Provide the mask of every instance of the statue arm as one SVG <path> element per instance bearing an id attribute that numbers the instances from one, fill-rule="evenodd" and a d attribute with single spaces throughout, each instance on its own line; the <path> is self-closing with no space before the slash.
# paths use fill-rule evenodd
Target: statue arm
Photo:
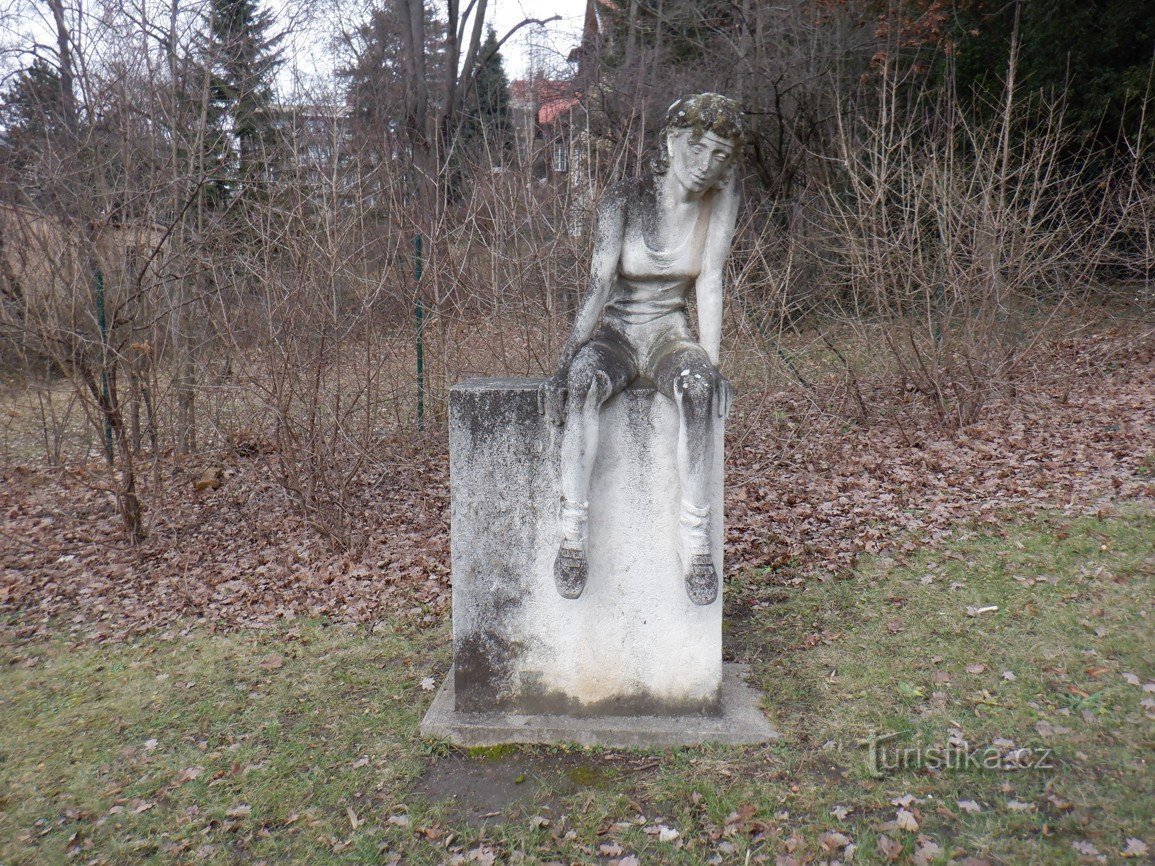
<path id="1" fill-rule="evenodd" d="M 623 243 L 626 209 L 625 193 L 618 185 L 610 189 L 598 209 L 594 248 L 592 257 L 589 287 L 577 313 L 571 333 L 562 350 L 558 373 L 563 378 L 575 355 L 590 338 L 607 301 L 615 279 Z"/>
<path id="2" fill-rule="evenodd" d="M 736 182 L 736 172 L 732 171 L 723 188 L 717 192 L 706 240 L 702 268 L 695 285 L 699 339 L 709 358 L 716 367 L 719 362 L 723 306 L 723 274 L 725 263 L 735 231 L 739 197 Z"/>

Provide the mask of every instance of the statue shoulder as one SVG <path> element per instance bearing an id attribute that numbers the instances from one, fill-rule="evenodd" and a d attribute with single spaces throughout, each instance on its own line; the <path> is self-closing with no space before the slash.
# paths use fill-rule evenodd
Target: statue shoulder
<path id="1" fill-rule="evenodd" d="M 645 178 L 634 178 L 616 181 L 606 188 L 599 203 L 599 211 L 605 213 L 612 209 L 623 208 L 627 210 L 636 210 L 653 204 L 653 184 Z"/>

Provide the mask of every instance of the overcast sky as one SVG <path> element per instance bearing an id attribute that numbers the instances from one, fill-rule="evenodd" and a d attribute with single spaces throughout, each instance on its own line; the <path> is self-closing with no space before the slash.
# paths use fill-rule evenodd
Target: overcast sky
<path id="1" fill-rule="evenodd" d="M 291 61 L 281 72 L 281 89 L 287 98 L 295 91 L 293 65 L 302 77 L 298 82 L 313 99 L 321 98 L 324 91 L 330 91 L 330 98 L 336 98 L 340 85 L 332 77 L 333 70 L 345 62 L 338 52 L 324 47 L 332 44 L 336 34 L 353 29 L 367 16 L 367 9 L 380 0 L 347 0 L 327 4 L 313 0 L 264 0 L 277 17 L 278 25 L 289 31 L 291 45 L 287 46 Z M 528 18 L 547 19 L 556 15 L 560 18 L 543 27 L 530 25 L 519 30 L 504 44 L 501 52 L 506 75 L 511 81 L 527 77 L 530 69 L 535 63 L 549 72 L 565 72 L 565 59 L 580 40 L 587 0 L 489 0 L 488 19 L 501 39 L 519 22 Z"/>
<path id="2" fill-rule="evenodd" d="M 552 23 L 545 28 L 527 27 L 517 33 L 503 47 L 502 54 L 507 77 L 512 80 L 526 77 L 534 53 L 548 66 L 562 62 L 568 54 L 580 41 L 586 3 L 584 0 L 494 0 L 491 20 L 500 38 L 520 21 L 529 18 L 547 18 L 559 14 L 562 20 Z"/>
<path id="3" fill-rule="evenodd" d="M 261 0 L 276 15 L 276 27 L 291 34 L 286 45 L 289 62 L 281 71 L 280 83 L 283 94 L 290 98 L 299 83 L 314 98 L 336 98 L 340 87 L 331 74 L 344 61 L 332 46 L 338 33 L 357 27 L 377 0 Z M 530 26 L 520 29 L 502 48 L 505 72 L 510 81 L 526 77 L 534 62 L 548 71 L 564 71 L 566 55 L 580 42 L 586 0 L 490 0 L 488 17 L 500 39 L 519 22 L 527 18 L 545 19 L 557 15 L 561 18 L 544 27 Z M 30 59 L 29 48 L 32 43 L 53 44 L 52 26 L 38 0 L 0 0 L 0 76 L 26 66 Z M 77 28 L 76 23 L 102 11 L 101 0 L 73 0 L 67 3 L 74 31 L 83 34 L 84 27 Z M 190 12 L 209 0 L 191 0 Z M 302 77 L 295 83 L 293 66 Z"/>

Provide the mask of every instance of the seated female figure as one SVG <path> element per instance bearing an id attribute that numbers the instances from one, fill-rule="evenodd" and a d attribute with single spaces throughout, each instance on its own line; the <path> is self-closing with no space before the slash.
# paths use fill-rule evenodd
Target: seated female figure
<path id="1" fill-rule="evenodd" d="M 726 417 L 733 389 L 717 369 L 721 333 L 723 268 L 735 227 L 738 199 L 733 168 L 746 130 L 739 104 L 718 94 L 703 94 L 682 99 L 669 108 L 652 177 L 611 187 L 599 208 L 589 290 L 580 308 L 555 376 L 543 385 L 544 407 L 556 419 L 565 416 L 561 458 L 561 542 L 553 571 L 559 594 L 572 599 L 582 594 L 588 574 L 586 557 L 587 495 L 598 444 L 600 406 L 640 376 L 677 405 L 679 419 L 677 462 L 681 489 L 680 532 L 682 572 L 689 597 L 695 604 L 708 605 L 717 599 L 719 581 L 710 552 L 710 468 L 713 462 L 714 419 Z M 692 290 L 696 296 L 698 340 L 690 332 L 686 305 Z"/>

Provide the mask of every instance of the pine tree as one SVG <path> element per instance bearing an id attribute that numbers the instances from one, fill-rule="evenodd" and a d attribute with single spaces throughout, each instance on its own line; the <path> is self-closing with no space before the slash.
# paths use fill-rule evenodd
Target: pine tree
<path id="1" fill-rule="evenodd" d="M 406 38 L 403 30 L 409 26 L 401 4 L 394 0 L 386 0 L 356 31 L 357 54 L 355 62 L 339 70 L 338 74 L 347 81 L 347 100 L 358 125 L 369 140 L 378 144 L 391 139 L 405 128 L 410 94 L 415 88 L 405 56 Z M 425 59 L 425 89 L 432 94 L 439 92 L 437 74 L 444 52 L 445 25 L 431 4 L 424 11 Z M 392 145 L 386 145 L 386 153 L 392 152 Z"/>
<path id="2" fill-rule="evenodd" d="M 62 80 L 58 69 L 42 58 L 37 58 L 17 76 L 0 98 L 0 162 L 5 183 L 18 183 L 27 190 L 35 190 L 39 185 L 36 179 L 41 162 L 50 154 L 52 144 L 59 141 L 66 124 Z"/>
<path id="3" fill-rule="evenodd" d="M 489 26 L 486 39 L 480 50 L 478 68 L 475 74 L 474 91 L 467 111 L 462 133 L 463 143 L 468 145 L 479 140 L 483 141 L 494 159 L 499 160 L 511 146 L 511 122 L 509 85 L 503 66 L 494 29 Z"/>
<path id="4" fill-rule="evenodd" d="M 219 169 L 212 181 L 211 195 L 226 201 L 240 194 L 261 190 L 272 167 L 277 141 L 278 120 L 275 112 L 273 83 L 277 70 L 284 63 L 279 45 L 285 34 L 272 32 L 274 18 L 269 11 L 260 9 L 258 0 L 212 0 L 206 53 L 209 79 L 208 125 L 210 133 L 208 147 Z"/>

